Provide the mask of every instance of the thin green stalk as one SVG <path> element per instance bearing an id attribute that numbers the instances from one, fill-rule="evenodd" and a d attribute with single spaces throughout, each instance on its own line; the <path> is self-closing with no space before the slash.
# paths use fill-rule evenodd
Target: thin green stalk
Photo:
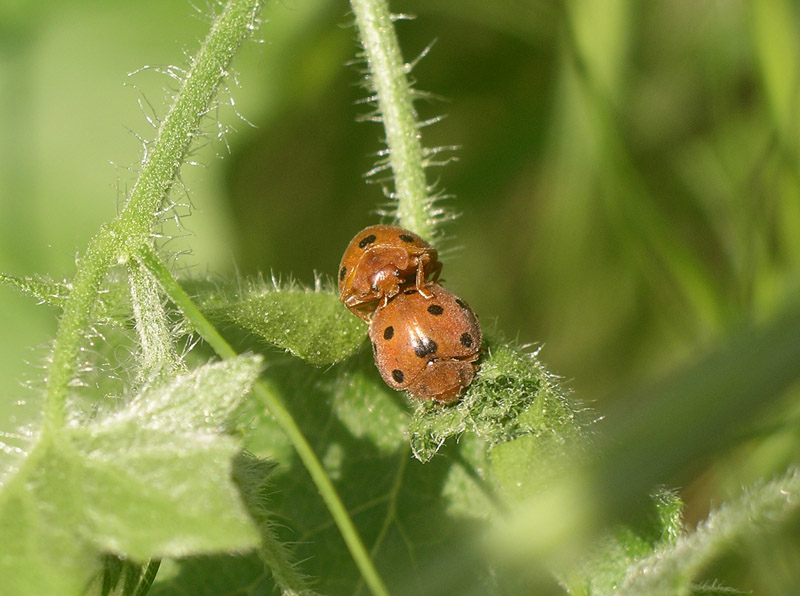
<path id="1" fill-rule="evenodd" d="M 113 233 L 109 233 L 110 227 L 104 227 L 91 241 L 85 255 L 79 262 L 72 289 L 64 307 L 64 312 L 58 327 L 47 377 L 43 435 L 47 435 L 49 429 L 64 427 L 66 414 L 64 406 L 68 393 L 68 386 L 74 376 L 82 342 L 93 311 L 99 289 L 113 261 L 113 256 L 117 248 Z"/>
<path id="2" fill-rule="evenodd" d="M 261 0 L 230 0 L 218 17 L 196 56 L 171 109 L 162 123 L 155 141 L 149 148 L 140 174 L 127 205 L 112 223 L 103 227 L 91 241 L 84 256 L 80 261 L 57 333 L 47 378 L 47 396 L 45 406 L 45 427 L 61 427 L 65 421 L 64 405 L 70 383 L 73 379 L 81 347 L 102 282 L 111 266 L 127 262 L 131 256 L 148 249 L 151 242 L 150 232 L 157 213 L 165 200 L 197 130 L 200 118 L 207 112 L 213 101 L 220 81 L 242 41 L 252 30 L 256 15 L 261 6 Z"/>
<path id="3" fill-rule="evenodd" d="M 407 76 L 407 69 L 403 60 L 386 0 L 350 0 L 361 40 L 368 61 L 370 82 L 374 88 L 386 135 L 386 141 L 389 151 L 389 163 L 393 173 L 397 206 L 397 214 L 400 224 L 427 238 L 433 237 L 435 220 L 430 212 L 431 201 L 429 197 L 424 168 L 425 157 L 412 100 L 412 91 Z"/>
<path id="4" fill-rule="evenodd" d="M 262 402 L 286 434 L 313 480 L 332 516 L 365 582 L 374 596 L 388 596 L 388 591 L 377 571 L 347 511 L 327 473 L 294 419 L 274 390 L 266 383 L 260 380 L 253 385 L 253 392 Z M 197 332 L 215 351 L 221 358 L 231 358 L 237 356 L 236 352 L 205 317 L 155 253 L 148 251 L 141 258 L 142 263 L 146 266 L 161 285 L 165 293 L 181 311 Z"/>
<path id="5" fill-rule="evenodd" d="M 228 66 L 240 47 L 242 41 L 254 28 L 258 12 L 262 4 L 261 0 L 230 0 L 215 22 L 196 56 L 170 109 L 159 129 L 156 143 L 148 151 L 139 176 L 132 190 L 130 198 L 121 214 L 121 219 L 130 220 L 138 234 L 149 235 L 153 216 L 167 198 L 190 145 L 195 138 L 200 119 L 208 110 L 215 100 L 220 82 L 227 74 Z"/>
<path id="6" fill-rule="evenodd" d="M 147 250 L 140 257 L 141 263 L 148 269 L 170 299 L 182 312 L 188 321 L 193 325 L 194 329 L 212 348 L 222 359 L 235 358 L 238 354 L 206 318 L 174 278 L 158 256 L 151 250 Z"/>

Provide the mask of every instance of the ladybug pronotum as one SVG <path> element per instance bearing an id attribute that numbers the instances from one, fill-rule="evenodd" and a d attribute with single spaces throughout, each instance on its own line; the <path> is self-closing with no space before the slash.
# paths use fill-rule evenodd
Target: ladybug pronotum
<path id="1" fill-rule="evenodd" d="M 436 250 L 416 234 L 401 227 L 386 225 L 374 225 L 366 228 L 356 235 L 346 249 L 339 266 L 338 281 L 340 297 L 349 310 L 367 322 L 378 305 L 384 306 L 409 283 L 425 296 L 428 297 L 427 287 L 438 279 L 441 269 Z M 433 278 L 430 282 L 426 281 L 429 275 Z"/>
<path id="2" fill-rule="evenodd" d="M 416 399 L 452 403 L 472 381 L 476 370 L 482 339 L 481 331 L 476 315 L 464 301 L 439 285 L 427 285 L 427 297 L 415 288 L 407 289 L 376 309 L 370 323 L 369 332 L 377 368 L 387 384 L 394 389 L 407 391 Z"/>

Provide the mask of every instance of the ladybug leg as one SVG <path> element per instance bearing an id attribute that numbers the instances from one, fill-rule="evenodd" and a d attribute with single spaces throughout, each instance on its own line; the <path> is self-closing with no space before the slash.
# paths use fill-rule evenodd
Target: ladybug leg
<path id="1" fill-rule="evenodd" d="M 418 265 L 416 277 L 416 286 L 419 293 L 423 298 L 427 299 L 431 299 L 433 296 L 433 294 L 424 290 L 424 286 L 426 285 L 424 269 L 424 264 L 420 258 L 420 262 Z"/>
<path id="2" fill-rule="evenodd" d="M 431 282 L 426 282 L 425 277 L 425 267 L 430 261 L 430 257 L 427 255 L 422 255 L 419 259 L 416 276 L 416 286 L 420 295 L 426 299 L 431 299 L 434 295 L 423 288 L 427 285 L 431 285 L 435 284 L 439 277 L 443 265 L 437 261 L 432 267 L 432 277 Z"/>

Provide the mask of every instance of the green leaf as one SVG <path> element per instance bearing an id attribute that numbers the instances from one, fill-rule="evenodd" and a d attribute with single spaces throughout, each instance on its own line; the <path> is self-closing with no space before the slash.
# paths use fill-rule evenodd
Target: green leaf
<path id="1" fill-rule="evenodd" d="M 4 538 L 0 547 L 0 574 L 9 579 L 3 589 L 8 596 L 35 594 L 77 594 L 86 585 L 99 552 L 112 551 L 139 561 L 166 556 L 183 556 L 194 553 L 251 549 L 260 539 L 231 478 L 232 460 L 241 451 L 237 441 L 219 431 L 259 374 L 260 360 L 254 357 L 242 357 L 225 362 L 206 365 L 165 385 L 145 389 L 119 410 L 103 414 L 84 424 L 74 421 L 64 429 L 49 429 L 0 493 L 0 529 Z"/>
<path id="2" fill-rule="evenodd" d="M 594 545 L 590 552 L 583 557 L 577 567 L 562 576 L 561 581 L 570 594 L 600 595 L 616 593 L 631 566 L 651 555 L 659 548 L 666 548 L 675 543 L 683 531 L 682 513 L 683 503 L 673 491 L 660 490 L 653 495 L 649 506 L 635 525 L 619 525 L 612 529 Z"/>
<path id="3" fill-rule="evenodd" d="M 73 443 L 85 456 L 81 463 L 87 502 L 91 504 L 97 526 L 91 538 L 104 550 L 127 553 L 138 560 L 159 556 L 178 556 L 189 553 L 254 547 L 256 536 L 231 479 L 231 462 L 240 449 L 236 440 L 218 431 L 241 401 L 258 374 L 261 363 L 254 357 L 242 357 L 234 360 L 204 366 L 166 386 L 142 392 L 126 407 L 74 432 Z"/>
<path id="4" fill-rule="evenodd" d="M 306 579 L 295 565 L 290 563 L 288 548 L 276 536 L 276 526 L 269 511 L 274 487 L 266 480 L 273 472 L 273 464 L 244 453 L 235 460 L 234 477 L 239 486 L 249 512 L 261 530 L 262 542 L 257 552 L 241 555 L 225 555 L 197 556 L 166 563 L 166 571 L 150 593 L 154 596 L 177 594 L 192 594 L 197 596 L 239 593 L 272 594 L 274 586 L 272 580 L 280 586 L 281 594 L 288 596 L 315 596 L 315 592 L 308 587 Z"/>
<path id="5" fill-rule="evenodd" d="M 4 591 L 8 596 L 28 596 L 32 594 L 50 596 L 79 594 L 88 579 L 93 556 L 85 541 L 75 536 L 72 524 L 64 522 L 62 512 L 57 509 L 74 480 L 70 475 L 70 468 L 63 470 L 65 476 L 48 479 L 42 466 L 32 478 L 34 483 L 13 482 L 4 486 L 0 499 L 0 534 L 3 538 L 0 547 L 0 571 L 3 575 Z M 50 488 L 45 484 L 51 479 L 61 486 L 60 490 Z"/>
<path id="6" fill-rule="evenodd" d="M 549 373 L 534 354 L 529 354 L 498 341 L 490 341 L 488 345 L 488 353 L 481 359 L 479 375 L 461 400 L 451 408 L 432 403 L 424 403 L 417 408 L 410 423 L 411 443 L 415 457 L 424 462 L 430 460 L 447 438 L 471 431 L 492 447 L 523 437 L 528 437 L 514 449 L 528 450 L 522 445 L 547 447 L 547 452 L 561 453 L 569 446 L 582 444 L 582 436 L 587 423 L 581 410 L 567 399 L 565 390 L 558 384 L 556 377 Z M 501 463 L 500 453 L 495 460 Z"/>
<path id="7" fill-rule="evenodd" d="M 255 284 L 245 291 L 232 297 L 218 295 L 204 304 L 203 309 L 212 319 L 228 321 L 254 334 L 261 339 L 317 366 L 325 366 L 342 360 L 354 353 L 366 338 L 365 324 L 346 310 L 335 293 L 328 291 L 312 291 L 294 288 L 280 289 L 269 289 L 263 284 Z"/>
<path id="8" fill-rule="evenodd" d="M 5 284 L 14 287 L 23 293 L 34 298 L 41 303 L 42 303 L 62 309 L 69 294 L 70 290 L 70 284 L 63 282 L 59 282 L 40 276 L 30 276 L 20 277 L 12 276 L 0 273 L 0 284 Z"/>
<path id="9" fill-rule="evenodd" d="M 702 568 L 732 545 L 747 537 L 762 534 L 767 525 L 777 525 L 797 509 L 800 490 L 800 474 L 794 469 L 780 479 L 754 488 L 710 514 L 707 520 L 692 533 L 686 533 L 683 529 L 680 512 L 682 504 L 673 492 L 661 490 L 653 496 L 651 512 L 640 519 L 638 525 L 618 526 L 600 540 L 576 568 L 562 577 L 562 583 L 570 593 L 596 596 L 622 594 L 627 596 L 738 595 L 741 591 L 718 585 L 698 585 L 692 581 Z"/>
<path id="10" fill-rule="evenodd" d="M 163 562 L 156 582 L 147 596 L 218 596 L 239 594 L 256 595 L 265 595 L 280 594 L 275 589 L 269 574 L 265 572 L 263 563 L 255 553 L 241 555 L 204 555 L 186 558 L 178 561 L 167 560 Z"/>
<path id="11" fill-rule="evenodd" d="M 711 585 L 702 584 L 704 585 L 690 585 L 690 596 L 746 596 L 751 593 L 732 588 L 715 584 Z"/>
<path id="12" fill-rule="evenodd" d="M 696 593 L 697 587 L 690 584 L 694 576 L 712 560 L 741 539 L 763 533 L 767 526 L 776 526 L 800 507 L 800 472 L 793 468 L 784 476 L 773 481 L 754 487 L 711 513 L 705 522 L 692 533 L 680 537 L 671 543 L 662 545 L 649 556 L 637 560 L 627 571 L 619 591 L 629 596 L 667 596 Z"/>
<path id="13" fill-rule="evenodd" d="M 273 464 L 265 460 L 261 460 L 249 454 L 243 453 L 235 460 L 234 479 L 239 487 L 246 506 L 251 517 L 257 524 L 261 535 L 261 542 L 258 553 L 263 565 L 271 574 L 283 593 L 293 596 L 312 596 L 316 593 L 309 588 L 306 579 L 293 562 L 288 547 L 277 538 L 277 527 L 271 512 L 271 495 L 273 488 L 267 481 L 272 472 Z"/>
<path id="14" fill-rule="evenodd" d="M 412 404 L 406 394 L 388 389 L 376 370 L 370 350 L 364 349 L 350 360 L 322 370 L 293 358 L 271 363 L 268 370 L 272 390 L 278 392 L 326 467 L 391 593 L 460 594 L 492 594 L 490 570 L 486 560 L 476 560 L 471 547 L 472 537 L 496 509 L 490 496 L 491 486 L 473 463 L 485 453 L 485 445 L 474 436 L 441 448 L 440 456 L 424 464 L 412 458 L 405 430 Z M 274 423 L 266 412 L 255 411 L 247 447 L 262 457 L 277 458 L 279 465 L 271 481 L 270 508 L 281 521 L 279 537 L 295 545 L 295 557 L 305 574 L 317 578 L 316 589 L 328 595 L 353 594 L 359 590 L 361 578 L 306 471 L 299 464 L 294 453 L 278 440 Z M 254 571 L 251 580 L 258 581 L 259 575 Z"/>
<path id="15" fill-rule="evenodd" d="M 338 421 L 352 437 L 368 441 L 378 452 L 388 454 L 407 449 L 408 444 L 407 431 L 409 419 L 409 399 L 404 392 L 396 392 L 387 387 L 378 375 L 370 352 L 363 350 L 350 366 L 341 367 L 342 374 L 323 384 L 323 389 L 330 392 L 332 407 Z"/>
<path id="16" fill-rule="evenodd" d="M 4 284 L 15 288 L 24 294 L 35 299 L 40 303 L 63 310 L 72 289 L 72 283 L 67 281 L 57 281 L 45 276 L 26 276 L 22 277 L 12 276 L 0 273 L 0 284 Z M 95 318 L 120 324 L 129 320 L 131 313 L 131 309 L 129 301 L 129 292 L 125 277 L 114 271 L 107 276 L 103 289 L 96 295 L 96 302 L 93 306 Z"/>

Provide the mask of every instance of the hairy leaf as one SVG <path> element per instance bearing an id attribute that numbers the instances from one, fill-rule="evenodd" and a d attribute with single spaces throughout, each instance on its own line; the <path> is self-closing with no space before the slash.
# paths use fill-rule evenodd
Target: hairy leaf
<path id="1" fill-rule="evenodd" d="M 618 590 L 629 568 L 638 561 L 653 554 L 656 550 L 674 544 L 683 533 L 682 510 L 683 504 L 674 492 L 661 490 L 653 495 L 650 506 L 635 525 L 619 525 L 603 536 L 583 558 L 576 568 L 562 575 L 561 579 L 570 594 L 592 595 L 613 594 Z"/>
<path id="2" fill-rule="evenodd" d="M 447 438 L 467 432 L 473 432 L 493 447 L 520 438 L 529 437 L 541 452 L 562 452 L 571 444 L 576 446 L 581 444 L 587 422 L 581 410 L 567 400 L 565 390 L 559 386 L 555 377 L 547 371 L 534 354 L 528 354 L 500 342 L 490 342 L 487 354 L 481 359 L 479 375 L 459 403 L 452 407 L 445 407 L 432 403 L 424 403 L 416 409 L 410 425 L 411 442 L 415 457 L 428 462 Z M 526 449 L 522 442 L 516 449 Z M 501 465 L 499 454 L 495 465 Z M 520 464 L 530 465 L 527 459 Z"/>
<path id="3" fill-rule="evenodd" d="M 494 510 L 490 484 L 481 476 L 485 468 L 485 444 L 474 436 L 441 448 L 440 455 L 424 465 L 412 457 L 406 432 L 411 406 L 406 394 L 388 389 L 375 368 L 369 350 L 362 350 L 352 359 L 327 369 L 319 369 L 295 359 L 272 362 L 268 370 L 272 390 L 279 392 L 327 469 L 392 594 L 492 594 L 492 574 L 485 561 L 477 561 L 471 538 Z M 282 522 L 278 535 L 286 542 L 292 543 L 303 572 L 319 580 L 314 587 L 324 594 L 352 594 L 358 590 L 362 580 L 312 482 L 292 451 L 280 441 L 268 412 L 255 411 L 247 447 L 262 457 L 274 458 L 280 463 L 271 482 L 270 506 Z M 472 463 L 483 457 L 483 470 Z M 254 568 L 251 580 L 259 580 Z"/>
<path id="4" fill-rule="evenodd" d="M 255 335 L 261 339 L 317 366 L 325 366 L 342 360 L 355 352 L 366 336 L 365 324 L 346 310 L 333 292 L 321 291 L 309 291 L 295 288 L 279 289 L 269 289 L 261 283 L 233 297 L 219 296 L 207 302 L 204 311 L 214 319 L 227 321 Z"/>
<path id="5" fill-rule="evenodd" d="M 59 282 L 40 276 L 31 276 L 19 277 L 2 274 L 0 274 L 0 283 L 14 287 L 23 293 L 36 299 L 39 302 L 62 309 L 70 291 L 70 285 L 65 282 Z"/>
<path id="6" fill-rule="evenodd" d="M 620 584 L 622 593 L 633 596 L 649 596 L 693 594 L 697 588 L 690 583 L 697 573 L 712 560 L 740 539 L 757 535 L 770 526 L 775 526 L 797 511 L 800 504 L 800 472 L 795 468 L 782 477 L 750 489 L 734 500 L 713 511 L 696 530 L 656 549 L 650 556 L 640 559 L 630 566 Z"/>
<path id="7" fill-rule="evenodd" d="M 204 366 L 163 386 L 146 388 L 118 410 L 102 414 L 87 423 L 74 422 L 62 429 L 52 429 L 34 448 L 0 494 L 0 527 L 4 539 L 0 548 L 0 572 L 5 577 L 4 594 L 77 594 L 86 583 L 97 553 L 111 551 L 141 562 L 153 557 L 174 556 L 224 550 L 246 550 L 258 545 L 259 537 L 231 479 L 232 461 L 241 448 L 233 438 L 221 433 L 221 427 L 243 398 L 260 371 L 260 360 L 254 357 L 241 357 L 233 360 Z"/>

